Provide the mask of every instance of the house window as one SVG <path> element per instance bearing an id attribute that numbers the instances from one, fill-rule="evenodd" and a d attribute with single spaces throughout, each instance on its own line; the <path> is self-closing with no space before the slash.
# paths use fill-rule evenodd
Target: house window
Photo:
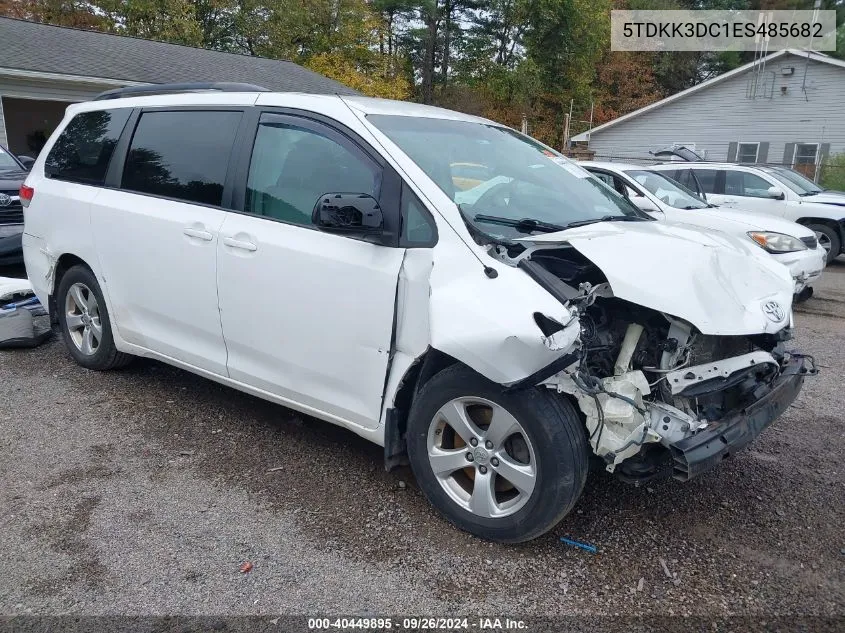
<path id="1" fill-rule="evenodd" d="M 753 164 L 758 163 L 759 143 L 743 143 L 738 143 L 737 160 L 738 163 Z"/>
<path id="2" fill-rule="evenodd" d="M 796 143 L 793 161 L 793 167 L 798 171 L 809 178 L 813 179 L 815 174 L 816 164 L 819 145 L 815 143 Z"/>
<path id="3" fill-rule="evenodd" d="M 798 143 L 800 144 L 796 144 L 793 165 L 814 165 L 816 162 L 816 158 L 818 150 L 818 144 Z"/>

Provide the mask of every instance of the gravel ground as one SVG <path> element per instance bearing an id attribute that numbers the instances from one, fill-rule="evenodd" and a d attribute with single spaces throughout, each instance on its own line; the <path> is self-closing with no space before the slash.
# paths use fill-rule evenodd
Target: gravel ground
<path id="1" fill-rule="evenodd" d="M 450 527 L 431 510 L 407 469 L 384 473 L 380 449 L 345 431 L 153 361 L 140 361 L 119 372 L 93 373 L 74 366 L 59 339 L 31 351 L 0 352 L 0 614 L 355 614 L 626 615 L 760 616 L 795 615 L 845 616 L 845 436 L 841 406 L 845 357 L 845 261 L 830 266 L 816 296 L 797 312 L 797 345 L 815 356 L 824 373 L 807 381 L 797 402 L 750 447 L 711 473 L 684 485 L 671 480 L 636 489 L 594 472 L 576 509 L 550 534 L 521 546 L 502 546 L 475 539 Z M 561 535 L 598 545 L 597 556 L 561 544 Z M 255 566 L 248 574 L 238 570 L 246 560 Z"/>

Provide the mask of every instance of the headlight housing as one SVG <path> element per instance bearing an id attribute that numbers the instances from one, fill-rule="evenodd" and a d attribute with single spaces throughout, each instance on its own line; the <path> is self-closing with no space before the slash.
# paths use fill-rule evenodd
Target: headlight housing
<path id="1" fill-rule="evenodd" d="M 754 231 L 747 234 L 753 241 L 770 253 L 778 254 L 806 250 L 808 247 L 799 239 L 788 235 L 779 233 L 762 231 Z"/>

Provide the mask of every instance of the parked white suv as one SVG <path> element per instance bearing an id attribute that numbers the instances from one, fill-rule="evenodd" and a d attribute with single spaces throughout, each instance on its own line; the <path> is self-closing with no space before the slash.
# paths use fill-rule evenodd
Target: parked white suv
<path id="1" fill-rule="evenodd" d="M 653 170 L 669 172 L 670 177 L 695 192 L 706 194 L 707 200 L 717 205 L 781 217 L 804 225 L 813 230 L 819 242 L 828 253 L 828 263 L 837 257 L 845 247 L 845 206 L 813 201 L 785 183 L 782 176 L 778 176 L 763 167 L 725 163 L 669 163 L 650 166 Z"/>
<path id="2" fill-rule="evenodd" d="M 261 92 L 197 92 L 98 100 L 72 106 L 43 150 L 21 192 L 25 204 L 24 262 L 36 293 L 59 322 L 70 354 L 83 368 L 118 368 L 136 355 L 154 358 L 344 427 L 383 446 L 388 468 L 409 460 L 421 489 L 439 511 L 458 526 L 488 539 L 514 543 L 541 535 L 568 513 L 582 493 L 592 453 L 610 470 L 633 482 L 670 474 L 683 481 L 707 471 L 751 441 L 796 398 L 812 359 L 783 348 L 791 332 L 793 283 L 788 271 L 750 241 L 653 221 L 579 167 L 539 143 L 490 121 L 426 106 L 375 99 Z M 458 208 L 456 183 L 472 188 L 495 184 Z"/>
<path id="3" fill-rule="evenodd" d="M 727 209 L 710 204 L 669 177 L 668 173 L 651 170 L 641 165 L 585 161 L 579 164 L 618 192 L 627 197 L 634 205 L 658 219 L 694 225 L 704 229 L 723 231 L 743 239 L 751 240 L 769 253 L 778 261 L 789 268 L 795 283 L 794 291 L 798 302 L 812 296 L 812 284 L 819 279 L 825 266 L 827 253 L 818 243 L 814 232 L 807 227 L 782 218 Z"/>

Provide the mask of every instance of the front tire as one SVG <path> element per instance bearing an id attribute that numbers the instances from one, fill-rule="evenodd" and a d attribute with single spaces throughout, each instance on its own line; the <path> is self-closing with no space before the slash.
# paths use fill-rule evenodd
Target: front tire
<path id="1" fill-rule="evenodd" d="M 67 349 L 76 362 L 87 369 L 98 370 L 108 370 L 124 366 L 132 360 L 132 356 L 118 351 L 114 343 L 108 311 L 99 285 L 93 273 L 86 266 L 78 265 L 69 269 L 61 278 L 57 290 L 56 302 L 59 323 Z"/>
<path id="2" fill-rule="evenodd" d="M 838 232 L 833 228 L 824 224 L 808 224 L 806 227 L 815 232 L 818 242 L 827 252 L 827 258 L 826 263 L 829 264 L 840 254 L 842 244 Z"/>
<path id="3" fill-rule="evenodd" d="M 416 397 L 409 416 L 407 439 L 410 463 L 422 491 L 439 512 L 459 528 L 485 539 L 507 543 L 531 540 L 553 528 L 571 509 L 580 496 L 587 477 L 589 452 L 582 422 L 569 401 L 542 387 L 510 392 L 466 367 L 455 365 L 434 376 Z"/>

